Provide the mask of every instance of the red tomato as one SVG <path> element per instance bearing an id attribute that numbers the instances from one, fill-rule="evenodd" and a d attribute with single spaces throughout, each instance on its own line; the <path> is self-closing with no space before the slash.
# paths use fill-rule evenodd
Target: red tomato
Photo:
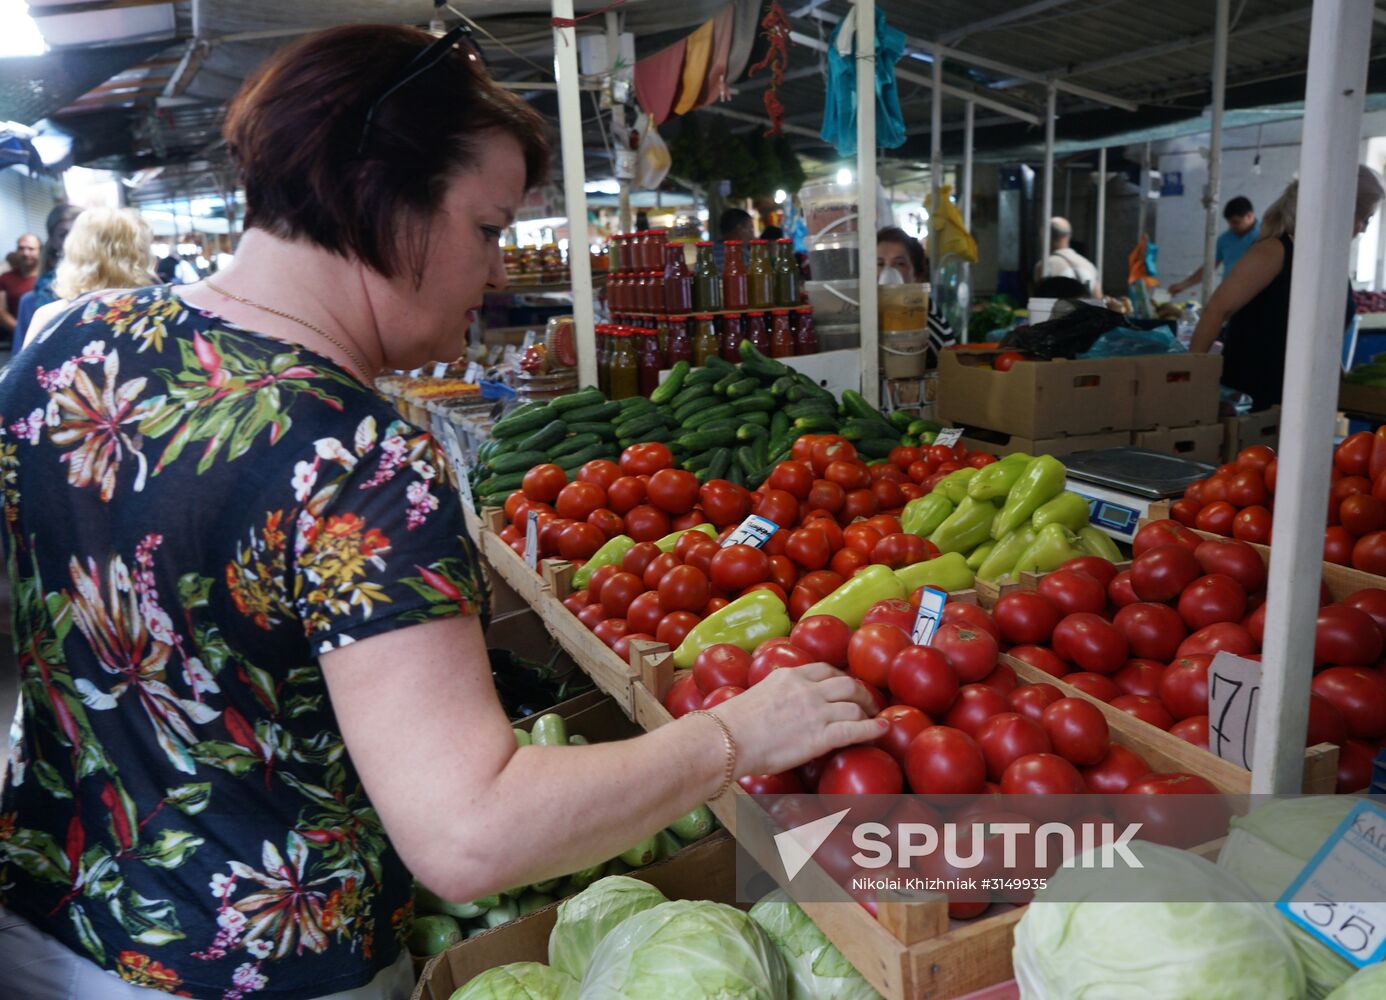
<path id="1" fill-rule="evenodd" d="M 1259 544 L 1269 544 L 1272 530 L 1272 515 L 1265 506 L 1253 506 L 1239 511 L 1233 521 L 1232 532 L 1234 538 L 1242 541 Z"/>
<path id="2" fill-rule="evenodd" d="M 852 630 L 846 623 L 831 615 L 815 615 L 800 619 L 791 631 L 789 638 L 792 644 L 806 653 L 815 661 L 825 662 L 839 669 L 845 669 L 848 664 L 848 648 L 852 635 Z"/>
<path id="3" fill-rule="evenodd" d="M 1010 709 L 1037 722 L 1041 721 L 1045 708 L 1065 697 L 1058 687 L 1047 683 L 1025 684 L 1013 690 L 1008 696 Z"/>
<path id="4" fill-rule="evenodd" d="M 1067 560 L 1058 569 L 1084 573 L 1096 579 L 1101 583 L 1105 590 L 1117 574 L 1117 567 L 1108 560 L 1100 557 L 1092 556 L 1081 556 Z"/>
<path id="5" fill-rule="evenodd" d="M 995 370 L 1002 372 L 1009 372 L 1016 362 L 1026 360 L 1025 355 L 1019 352 L 1013 351 L 1002 351 L 995 359 L 993 363 Z"/>
<path id="6" fill-rule="evenodd" d="M 1375 575 L 1386 575 L 1386 531 L 1377 531 L 1364 536 L 1353 545 L 1351 556 L 1351 565 L 1356 568 Z"/>
<path id="7" fill-rule="evenodd" d="M 799 578 L 799 570 L 790 559 L 783 555 L 773 555 L 768 557 L 769 561 L 770 580 L 787 592 L 791 591 L 795 586 Z"/>
<path id="8" fill-rule="evenodd" d="M 588 606 L 588 591 L 585 589 L 574 592 L 563 599 L 563 604 L 572 614 L 577 615 Z"/>
<path id="9" fill-rule="evenodd" d="M 838 751 L 827 762 L 820 777 L 817 792 L 822 795 L 864 794 L 885 795 L 899 794 L 903 788 L 903 774 L 895 758 L 884 750 L 870 746 L 855 746 Z"/>
<path id="10" fill-rule="evenodd" d="M 999 460 L 996 456 L 985 453 L 970 453 L 964 460 L 965 466 L 981 469 Z"/>
<path id="11" fill-rule="evenodd" d="M 845 493 L 838 484 L 822 479 L 813 482 L 807 501 L 809 508 L 815 510 L 824 510 L 837 515 L 842 509 L 845 502 Z"/>
<path id="12" fill-rule="evenodd" d="M 1173 658 L 1179 646 L 1188 633 L 1180 614 L 1165 604 L 1143 602 L 1125 606 L 1118 611 L 1113 620 L 1114 624 L 1126 636 L 1132 656 L 1164 662 Z"/>
<path id="13" fill-rule="evenodd" d="M 1348 436 L 1334 451 L 1334 464 L 1344 476 L 1366 476 L 1368 472 L 1374 437 L 1370 431 L 1364 431 Z"/>
<path id="14" fill-rule="evenodd" d="M 1335 523 L 1338 511 L 1343 501 L 1354 495 L 1370 495 L 1372 491 L 1372 484 L 1370 480 L 1362 476 L 1350 476 L 1339 479 L 1331 484 L 1329 498 L 1329 508 L 1330 524 Z"/>
<path id="15" fill-rule="evenodd" d="M 1122 669 L 1111 676 L 1113 681 L 1123 694 L 1132 694 L 1158 698 L 1161 679 L 1166 669 L 1165 664 L 1149 659 L 1135 658 L 1128 661 Z"/>
<path id="16" fill-rule="evenodd" d="M 810 434 L 802 436 L 795 441 L 792 447 L 791 459 L 795 461 L 809 462 L 811 458 L 811 448 L 825 435 Z"/>
<path id="17" fill-rule="evenodd" d="M 567 482 L 567 477 L 562 468 L 555 464 L 543 464 L 532 467 L 525 473 L 522 483 L 522 490 L 526 498 L 532 501 L 547 503 L 553 503 Z"/>
<path id="18" fill-rule="evenodd" d="M 704 513 L 710 522 L 719 528 L 739 524 L 750 512 L 750 502 L 748 494 L 728 481 L 714 480 L 703 485 L 699 492 L 699 499 Z"/>
<path id="19" fill-rule="evenodd" d="M 914 794 L 975 794 L 982 791 L 986 780 L 986 765 L 981 750 L 970 735 L 950 726 L 933 726 L 918 734 L 906 750 L 905 771 Z"/>
<path id="20" fill-rule="evenodd" d="M 715 689 L 706 696 L 701 706 L 704 711 L 733 698 L 739 694 L 744 693 L 744 689 L 733 686 L 726 686 Z"/>
<path id="21" fill-rule="evenodd" d="M 879 622 L 862 625 L 848 643 L 848 670 L 854 676 L 876 687 L 886 687 L 889 678 L 891 663 L 900 651 L 911 644 L 908 633 L 893 625 Z"/>
<path id="22" fill-rule="evenodd" d="M 1150 768 L 1141 757 L 1121 744 L 1112 744 L 1103 760 L 1094 766 L 1083 768 L 1081 773 L 1090 791 L 1095 794 L 1120 794 L 1136 781 L 1151 773 Z"/>
<path id="23" fill-rule="evenodd" d="M 1272 496 L 1275 494 L 1278 468 L 1278 460 L 1272 459 L 1263 470 L 1263 477 L 1266 483 L 1267 489 Z"/>
<path id="24" fill-rule="evenodd" d="M 623 516 L 646 500 L 647 490 L 645 482 L 634 476 L 622 476 L 614 481 L 607 489 L 607 503 L 614 512 Z"/>
<path id="25" fill-rule="evenodd" d="M 1148 549 L 1134 560 L 1130 571 L 1132 588 L 1141 601 L 1164 602 L 1175 600 L 1186 587 L 1203 574 L 1203 570 L 1194 554 L 1194 550 L 1181 545 L 1167 544 Z"/>
<path id="26" fill-rule="evenodd" d="M 745 688 L 749 686 L 748 674 L 752 659 L 751 654 L 731 643 L 717 643 L 704 648 L 695 658 L 692 669 L 694 679 L 700 691 L 707 694 L 719 687 L 730 686 Z"/>
<path id="27" fill-rule="evenodd" d="M 506 520 L 514 524 L 523 520 L 522 510 L 528 502 L 522 490 L 514 490 L 506 499 L 503 505 Z"/>
<path id="28" fill-rule="evenodd" d="M 686 554 L 683 558 L 684 564 L 697 569 L 710 577 L 710 568 L 712 559 L 722 550 L 718 544 L 699 532 L 694 532 L 690 534 L 693 540 L 686 549 Z"/>
<path id="29" fill-rule="evenodd" d="M 759 590 L 767 590 L 774 594 L 781 602 L 787 606 L 789 598 L 782 588 L 777 584 L 772 582 L 764 582 L 747 587 L 736 596 L 743 596 L 747 593 Z"/>
<path id="30" fill-rule="evenodd" d="M 1206 750 L 1210 750 L 1209 735 L 1209 721 L 1207 715 L 1197 715 L 1185 719 L 1176 723 L 1170 727 L 1169 732 L 1180 739 Z"/>
<path id="31" fill-rule="evenodd" d="M 820 532 L 827 538 L 831 552 L 835 553 L 843 548 L 845 542 L 843 528 L 831 517 L 822 512 L 819 512 L 803 523 L 802 527 Z"/>
<path id="32" fill-rule="evenodd" d="M 1133 588 L 1130 570 L 1123 570 L 1116 575 L 1108 586 L 1108 597 L 1110 602 L 1114 607 L 1121 608 L 1140 601 Z"/>
<path id="33" fill-rule="evenodd" d="M 1275 452 L 1266 445 L 1254 445 L 1241 450 L 1236 457 L 1236 465 L 1240 469 L 1264 470 L 1275 458 Z"/>
<path id="34" fill-rule="evenodd" d="M 1226 539 L 1203 540 L 1195 550 L 1195 556 L 1204 573 L 1225 575 L 1236 581 L 1247 594 L 1255 594 L 1265 589 L 1266 577 L 1266 567 L 1261 555 L 1246 542 Z"/>
<path id="35" fill-rule="evenodd" d="M 827 536 L 819 531 L 806 528 L 800 528 L 789 532 L 786 548 L 786 555 L 800 566 L 809 571 L 822 569 L 828 565 L 832 554 Z"/>
<path id="36" fill-rule="evenodd" d="M 1237 512 L 1236 506 L 1226 501 L 1217 501 L 1202 508 L 1195 519 L 1195 526 L 1198 530 L 1230 537 Z"/>
<path id="37" fill-rule="evenodd" d="M 990 613 L 978 605 L 959 602 L 949 602 L 945 606 L 940 619 L 940 625 L 953 624 L 962 624 L 978 629 L 986 631 L 999 640 L 1000 632 Z M 917 611 L 917 605 L 912 605 Z"/>
<path id="38" fill-rule="evenodd" d="M 918 499 L 926 494 L 921 485 L 912 482 L 901 483 L 901 492 L 904 498 L 905 505 L 911 500 Z"/>
<path id="39" fill-rule="evenodd" d="M 915 708 L 934 718 L 942 718 L 956 701 L 959 690 L 958 678 L 941 653 L 932 647 L 909 645 L 899 650 L 891 662 L 887 678 L 889 688 L 896 701 Z"/>
<path id="40" fill-rule="evenodd" d="M 836 483 L 846 491 L 869 488 L 872 482 L 870 474 L 865 466 L 855 461 L 839 461 L 831 461 L 826 467 L 823 473 L 823 478 Z"/>
<path id="41" fill-rule="evenodd" d="M 1111 706 L 1162 730 L 1168 730 L 1176 721 L 1174 717 L 1158 699 L 1136 695 L 1120 695 L 1110 701 Z"/>
<path id="42" fill-rule="evenodd" d="M 1007 696 L 986 685 L 978 684 L 967 684 L 959 689 L 957 698 L 945 716 L 945 723 L 974 737 L 983 723 L 992 716 L 1010 710 Z"/>
<path id="43" fill-rule="evenodd" d="M 690 671 L 678 676 L 663 700 L 664 706 L 675 719 L 703 707 L 704 695 L 697 686 Z"/>
<path id="44" fill-rule="evenodd" d="M 680 564 L 676 555 L 672 553 L 662 553 L 649 563 L 642 577 L 646 590 L 657 590 L 660 582 L 665 574 Z"/>
<path id="45" fill-rule="evenodd" d="M 575 478 L 579 481 L 592 483 L 606 490 L 621 474 L 620 467 L 614 462 L 602 458 L 585 463 L 579 470 Z"/>
<path id="46" fill-rule="evenodd" d="M 1365 588 L 1355 592 L 1344 599 L 1341 603 L 1366 613 L 1374 620 L 1382 634 L 1386 639 L 1386 590 L 1378 588 Z"/>
<path id="47" fill-rule="evenodd" d="M 748 681 L 750 686 L 754 686 L 776 669 L 798 667 L 814 661 L 809 653 L 793 645 L 787 638 L 766 641 L 756 650 L 748 670 Z"/>
<path id="48" fill-rule="evenodd" d="M 584 482 L 575 482 L 564 486 L 557 496 L 556 511 L 559 517 L 583 521 L 596 510 L 606 505 L 607 496 L 600 486 Z"/>
<path id="49" fill-rule="evenodd" d="M 778 774 L 762 775 L 748 775 L 737 779 L 740 785 L 749 795 L 780 795 L 801 793 L 806 790 L 795 772 L 790 771 Z"/>
<path id="50" fill-rule="evenodd" d="M 646 590 L 631 601 L 625 613 L 625 617 L 634 631 L 654 635 L 663 619 L 665 612 L 661 607 L 658 592 L 654 590 Z"/>
<path id="51" fill-rule="evenodd" d="M 510 545 L 524 537 L 516 525 L 507 525 L 500 534 L 500 538 L 508 545 Z"/>
<path id="52" fill-rule="evenodd" d="M 1013 667 L 1005 661 L 999 661 L 991 673 L 982 679 L 979 683 L 991 687 L 1004 695 L 1009 695 L 1019 683 L 1018 677 Z"/>
<path id="53" fill-rule="evenodd" d="M 1038 591 L 1016 590 L 1004 594 L 995 604 L 992 614 L 1002 640 L 1009 644 L 1034 644 L 1048 642 L 1061 617 L 1057 608 L 1050 599 Z"/>
<path id="54" fill-rule="evenodd" d="M 710 558 L 709 573 L 713 585 L 726 592 L 740 591 L 770 578 L 770 559 L 762 550 L 749 545 L 737 544 L 720 549 Z"/>
<path id="55" fill-rule="evenodd" d="M 672 453 L 663 443 L 651 442 L 632 445 L 624 449 L 619 460 L 621 471 L 628 476 L 648 475 L 652 476 L 659 470 L 672 468 L 674 464 Z"/>
<path id="56" fill-rule="evenodd" d="M 597 568 L 589 577 L 587 590 L 589 594 L 589 603 L 598 603 L 605 583 L 613 576 L 622 571 L 622 567 L 610 565 Z"/>
<path id="57" fill-rule="evenodd" d="M 929 446 L 928 455 L 929 460 L 937 466 L 947 463 L 957 466 L 958 460 L 958 454 L 954 446 L 936 444 Z M 937 467 L 934 471 L 940 471 Z M 955 468 L 948 471 L 956 471 Z"/>
<path id="58" fill-rule="evenodd" d="M 1237 581 L 1223 574 L 1213 573 L 1202 577 L 1190 584 L 1181 595 L 1178 602 L 1179 615 L 1191 630 L 1196 631 L 1207 626 L 1221 622 L 1240 622 L 1247 612 L 1247 593 Z"/>
<path id="59" fill-rule="evenodd" d="M 1206 842 L 1226 833 L 1228 817 L 1220 802 L 1212 802 L 1207 809 L 1193 810 L 1187 806 L 1188 799 L 1177 799 L 1174 807 L 1161 801 L 1164 795 L 1217 794 L 1217 788 L 1203 777 L 1182 773 L 1151 773 L 1137 780 L 1126 788 L 1124 795 L 1134 797 L 1128 802 L 1123 802 L 1119 818 L 1125 822 L 1137 821 L 1142 823 L 1141 838 L 1157 843 L 1185 847 Z"/>
<path id="60" fill-rule="evenodd" d="M 609 540 L 624 532 L 624 522 L 621 517 L 608 509 L 602 508 L 590 514 L 586 522 L 597 527 L 602 531 L 605 540 Z"/>
<path id="61" fill-rule="evenodd" d="M 624 618 L 632 602 L 647 590 L 640 577 L 621 571 L 612 576 L 600 587 L 600 599 L 607 618 Z"/>
<path id="62" fill-rule="evenodd" d="M 1247 470 L 1238 472 L 1230 478 L 1228 489 L 1228 501 L 1237 508 L 1265 505 L 1269 498 L 1261 471 Z"/>
<path id="63" fill-rule="evenodd" d="M 672 649 L 677 648 L 692 629 L 700 620 L 699 615 L 686 611 L 675 611 L 663 617 L 658 626 L 655 635 L 656 640 L 667 645 Z"/>
<path id="64" fill-rule="evenodd" d="M 579 621 L 590 630 L 608 616 L 599 601 L 591 603 L 577 614 Z"/>
<path id="65" fill-rule="evenodd" d="M 629 631 L 613 642 L 611 649 L 624 661 L 629 662 L 630 658 L 630 644 L 635 641 L 655 641 L 655 635 Z"/>
<path id="66" fill-rule="evenodd" d="M 1132 542 L 1133 556 L 1139 556 L 1149 549 L 1162 544 L 1178 544 L 1192 550 L 1196 548 L 1201 539 L 1186 527 L 1172 520 L 1157 520 L 1150 522 L 1138 531 Z"/>
<path id="67" fill-rule="evenodd" d="M 1349 740 L 1339 748 L 1337 779 L 1335 791 L 1341 794 L 1356 792 L 1366 789 L 1371 783 L 1377 749 L 1373 744 L 1358 740 Z"/>
<path id="68" fill-rule="evenodd" d="M 921 710 L 908 705 L 897 704 L 886 708 L 878 714 L 878 718 L 885 718 L 891 726 L 883 736 L 874 741 L 871 745 L 884 750 L 903 766 L 908 745 L 919 733 L 932 725 L 931 720 Z"/>
<path id="69" fill-rule="evenodd" d="M 617 641 L 631 631 L 628 622 L 618 617 L 608 617 L 597 623 L 592 629 L 595 636 L 609 647 L 613 647 Z"/>
<path id="70" fill-rule="evenodd" d="M 1170 508 L 1171 518 L 1182 524 L 1191 528 L 1195 526 L 1197 515 L 1202 506 L 1197 501 L 1186 498 L 1173 501 Z"/>
<path id="71" fill-rule="evenodd" d="M 1381 658 L 1383 648 L 1382 635 L 1373 618 L 1358 608 L 1337 604 L 1319 609 L 1316 626 L 1314 660 L 1316 666 L 1372 664 Z"/>
<path id="72" fill-rule="evenodd" d="M 1085 573 L 1061 569 L 1040 578 L 1037 591 L 1052 603 L 1061 617 L 1082 612 L 1102 614 L 1107 610 L 1107 598 L 1106 587 L 1096 578 Z"/>
<path id="73" fill-rule="evenodd" d="M 1332 704 L 1342 715 L 1350 738 L 1379 742 L 1386 736 L 1386 677 L 1374 670 L 1353 666 L 1335 666 L 1322 671 L 1314 677 L 1311 686 L 1312 691 Z"/>
<path id="74" fill-rule="evenodd" d="M 823 435 L 812 446 L 810 452 L 810 462 L 816 474 L 822 477 L 828 465 L 835 461 L 853 462 L 858 458 L 855 447 L 849 442 L 837 435 Z"/>
<path id="75" fill-rule="evenodd" d="M 1212 659 L 1208 654 L 1182 656 L 1170 664 L 1161 678 L 1159 697 L 1176 721 L 1199 715 L 1205 715 L 1209 712 L 1208 691 L 1208 672 Z"/>
<path id="76" fill-rule="evenodd" d="M 842 529 L 844 544 L 847 548 L 860 552 L 869 559 L 876 545 L 880 542 L 884 535 L 878 528 L 869 522 L 857 522 Z"/>
<path id="77" fill-rule="evenodd" d="M 799 508 L 797 499 L 786 491 L 772 489 L 766 490 L 754 508 L 755 513 L 768 519 L 781 528 L 787 528 L 797 523 Z"/>
<path id="78" fill-rule="evenodd" d="M 920 448 L 907 446 L 898 446 L 890 451 L 888 461 L 902 471 L 908 471 L 911 465 L 921 460 Z"/>
<path id="79" fill-rule="evenodd" d="M 691 473 L 678 469 L 666 468 L 653 473 L 647 486 L 647 491 L 651 504 L 671 515 L 682 515 L 692 510 L 699 498 L 699 485 L 695 476 Z"/>
<path id="80" fill-rule="evenodd" d="M 1037 645 L 1019 645 L 1008 650 L 1008 656 L 1026 663 L 1054 677 L 1063 677 L 1071 671 L 1070 665 L 1056 655 L 1051 649 Z"/>
<path id="81" fill-rule="evenodd" d="M 999 651 L 996 638 L 986 631 L 958 624 L 947 624 L 939 627 L 932 640 L 932 647 L 941 652 L 963 684 L 980 680 L 990 674 L 995 667 Z"/>
<path id="82" fill-rule="evenodd" d="M 902 508 L 908 498 L 902 486 L 886 476 L 873 481 L 870 489 L 880 509 L 889 510 Z M 898 471 L 891 468 L 890 471 L 898 475 Z"/>
<path id="83" fill-rule="evenodd" d="M 887 599 L 878 602 L 869 609 L 863 618 L 862 624 L 885 623 L 896 626 L 907 634 L 911 634 L 916 617 L 916 609 L 906 601 L 897 599 Z"/>
<path id="84" fill-rule="evenodd" d="M 1090 672 L 1075 672 L 1064 675 L 1063 680 L 1084 693 L 1100 701 L 1110 703 L 1116 698 L 1121 696 L 1121 691 L 1108 675 Z"/>
<path id="85" fill-rule="evenodd" d="M 1076 613 L 1063 618 L 1054 630 L 1053 648 L 1058 655 L 1086 671 L 1109 674 L 1121 669 L 1128 657 L 1129 649 L 1126 637 L 1114 624 L 1093 613 Z"/>
<path id="86" fill-rule="evenodd" d="M 607 537 L 600 528 L 588 523 L 570 523 L 562 532 L 558 540 L 558 552 L 564 559 L 575 560 L 589 558 L 606 543 Z"/>
<path id="87" fill-rule="evenodd" d="M 917 484 L 921 484 L 933 474 L 933 465 L 925 460 L 915 461 L 906 471 L 909 477 Z"/>
<path id="88" fill-rule="evenodd" d="M 1339 518 L 1343 527 L 1354 536 L 1359 537 L 1386 527 L 1386 503 L 1373 496 L 1363 494 L 1350 496 L 1343 500 L 1339 509 Z"/>
<path id="89" fill-rule="evenodd" d="M 671 525 L 666 513 L 651 505 L 639 505 L 628 512 L 625 516 L 626 534 L 637 541 L 655 541 L 670 533 Z"/>
<path id="90" fill-rule="evenodd" d="M 851 547 L 845 547 L 834 554 L 830 564 L 831 570 L 846 579 L 850 578 L 857 570 L 870 564 L 868 556 Z"/>
<path id="91" fill-rule="evenodd" d="M 838 515 L 840 523 L 847 524 L 859 517 L 871 517 L 879 511 L 879 504 L 874 494 L 870 489 L 861 489 L 847 493 L 841 510 Z"/>
<path id="92" fill-rule="evenodd" d="M 1259 646 L 1244 627 L 1235 623 L 1218 623 L 1196 631 L 1180 644 L 1177 655 L 1181 657 L 1197 654 L 1212 655 L 1224 650 L 1241 655 L 1258 652 Z"/>
<path id="93" fill-rule="evenodd" d="M 998 781 L 1013 761 L 1031 754 L 1049 753 L 1052 748 L 1049 737 L 1041 724 L 1015 712 L 1003 712 L 988 718 L 978 729 L 975 738 L 987 765 L 987 773 L 990 780 Z"/>
<path id="94" fill-rule="evenodd" d="M 673 568 L 663 576 L 657 588 L 661 606 L 666 613 L 678 611 L 701 612 L 711 595 L 710 583 L 706 575 L 696 568 L 684 565 Z"/>
<path id="95" fill-rule="evenodd" d="M 1189 484 L 1184 491 L 1183 498 L 1192 501 L 1201 508 L 1203 503 L 1202 492 L 1202 480 Z"/>
<path id="96" fill-rule="evenodd" d="M 768 488 L 787 492 L 801 500 L 808 499 L 815 477 L 812 469 L 807 463 L 796 461 L 779 462 L 772 471 L 765 484 Z"/>
<path id="97" fill-rule="evenodd" d="M 1061 699 L 1048 706 L 1043 712 L 1042 725 L 1052 745 L 1053 751 L 1077 766 L 1095 766 L 1104 759 L 1110 747 L 1110 736 L 1108 724 L 1101 710 L 1086 700 L 1071 697 Z"/>
<path id="98" fill-rule="evenodd" d="M 1217 502 L 1227 502 L 1230 476 L 1224 473 L 1218 473 L 1204 481 L 1201 496 L 1202 503 L 1205 507 Z"/>
<path id="99" fill-rule="evenodd" d="M 1311 692 L 1306 740 L 1305 747 L 1310 747 L 1323 743 L 1329 743 L 1342 747 L 1348 738 L 1348 731 L 1346 721 L 1341 711 L 1332 702 L 1320 695 Z"/>
<path id="100" fill-rule="evenodd" d="M 1000 781 L 1002 795 L 1030 794 L 1035 795 L 1069 795 L 1086 793 L 1087 789 L 1081 776 L 1072 763 L 1052 753 L 1040 752 L 1021 757 L 1008 765 Z"/>

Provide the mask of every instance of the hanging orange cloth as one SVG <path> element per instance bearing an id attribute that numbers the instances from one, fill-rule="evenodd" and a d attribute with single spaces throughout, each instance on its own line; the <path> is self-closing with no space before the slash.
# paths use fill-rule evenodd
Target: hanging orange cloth
<path id="1" fill-rule="evenodd" d="M 635 65 L 634 76 L 637 99 L 657 126 L 669 118 L 681 82 L 687 38 L 680 40 L 651 56 L 638 60 Z"/>
<path id="2" fill-rule="evenodd" d="M 728 4 L 713 18 L 713 40 L 707 73 L 696 106 L 701 107 L 717 100 L 727 100 L 731 97 L 726 81 L 729 58 L 735 23 L 735 4 Z"/>
<path id="3" fill-rule="evenodd" d="M 674 109 L 674 115 L 682 115 L 694 109 L 705 82 L 713 38 L 714 20 L 707 20 L 695 32 L 686 38 L 686 48 L 682 70 L 682 84 Z"/>
<path id="4" fill-rule="evenodd" d="M 1138 243 L 1128 256 L 1128 285 L 1143 284 L 1151 288 L 1158 287 L 1159 279 L 1153 276 L 1151 267 L 1152 259 L 1151 249 L 1148 234 L 1142 234 Z"/>

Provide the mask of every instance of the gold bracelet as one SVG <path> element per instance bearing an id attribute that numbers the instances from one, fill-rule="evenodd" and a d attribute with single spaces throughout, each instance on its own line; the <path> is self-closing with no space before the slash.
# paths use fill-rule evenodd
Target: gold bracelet
<path id="1" fill-rule="evenodd" d="M 721 731 L 726 747 L 727 755 L 726 766 L 723 781 L 709 799 L 716 799 L 726 792 L 735 779 L 735 775 L 738 752 L 738 746 L 730 730 L 724 721 L 710 711 L 702 710 L 697 710 L 687 714 L 691 716 L 705 716 L 712 720 Z"/>

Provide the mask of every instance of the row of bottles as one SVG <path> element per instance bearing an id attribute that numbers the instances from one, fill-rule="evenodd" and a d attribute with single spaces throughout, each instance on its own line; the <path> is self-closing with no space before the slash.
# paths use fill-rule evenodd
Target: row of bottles
<path id="1" fill-rule="evenodd" d="M 675 315 L 696 311 L 713 312 L 798 307 L 802 298 L 801 274 L 790 239 L 776 241 L 773 254 L 769 240 L 750 240 L 748 257 L 744 254 L 742 241 L 727 241 L 724 245 L 724 265 L 719 269 L 711 242 L 698 242 L 696 266 L 689 271 L 682 246 L 659 241 L 649 245 L 664 254 L 663 268 L 627 267 L 624 256 L 619 270 L 613 265 L 606 292 L 611 313 L 663 313 Z M 641 242 L 641 264 L 648 263 L 649 249 Z M 618 254 L 620 236 L 611 251 Z"/>

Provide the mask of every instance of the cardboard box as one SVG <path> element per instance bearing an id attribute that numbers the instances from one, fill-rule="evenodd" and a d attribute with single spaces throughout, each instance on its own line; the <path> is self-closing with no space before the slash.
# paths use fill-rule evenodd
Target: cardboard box
<path id="1" fill-rule="evenodd" d="M 1036 440 L 1066 435 L 1085 435 L 1133 429 L 1136 366 L 1132 358 L 1085 360 L 1021 361 L 1004 373 L 982 365 L 992 362 L 999 351 L 962 348 L 942 352 L 939 365 L 938 411 L 941 420 L 971 427 L 979 427 Z"/>
<path id="2" fill-rule="evenodd" d="M 1338 408 L 1351 415 L 1382 420 L 1386 420 L 1386 387 L 1381 387 L 1353 384 L 1344 381 L 1340 383 Z"/>
<path id="3" fill-rule="evenodd" d="M 1136 385 L 1132 423 L 1133 430 L 1218 423 L 1219 387 L 1223 359 L 1218 355 L 1176 353 L 1137 356 L 1129 359 L 1135 367 Z"/>
<path id="4" fill-rule="evenodd" d="M 1242 449 L 1255 445 L 1265 445 L 1273 448 L 1277 447 L 1280 428 L 1281 410 L 1279 406 L 1263 411 L 1240 416 L 1223 418 L 1224 440 L 1222 455 L 1222 462 L 1232 462 Z"/>
<path id="5" fill-rule="evenodd" d="M 1127 431 L 1033 439 L 1017 435 L 1007 435 L 989 431 L 972 430 L 961 440 L 969 451 L 981 451 L 1001 457 L 1016 452 L 1022 452 L 1034 456 L 1045 454 L 1060 456 L 1082 451 L 1124 447 L 1131 445 L 1131 433 Z"/>
<path id="6" fill-rule="evenodd" d="M 412 1000 L 448 1000 L 453 992 L 487 969 L 510 963 L 526 961 L 548 963 L 548 938 L 556 923 L 558 903 L 555 903 L 468 940 L 462 942 L 429 960 L 412 995 Z M 733 904 L 736 896 L 735 843 L 725 832 L 718 832 L 679 852 L 675 857 L 628 874 L 654 885 L 670 899 L 710 899 Z"/>
<path id="7" fill-rule="evenodd" d="M 1212 424 L 1137 431 L 1132 434 L 1130 444 L 1136 447 L 1169 454 L 1214 465 L 1219 464 L 1222 452 L 1225 430 L 1222 424 Z"/>

